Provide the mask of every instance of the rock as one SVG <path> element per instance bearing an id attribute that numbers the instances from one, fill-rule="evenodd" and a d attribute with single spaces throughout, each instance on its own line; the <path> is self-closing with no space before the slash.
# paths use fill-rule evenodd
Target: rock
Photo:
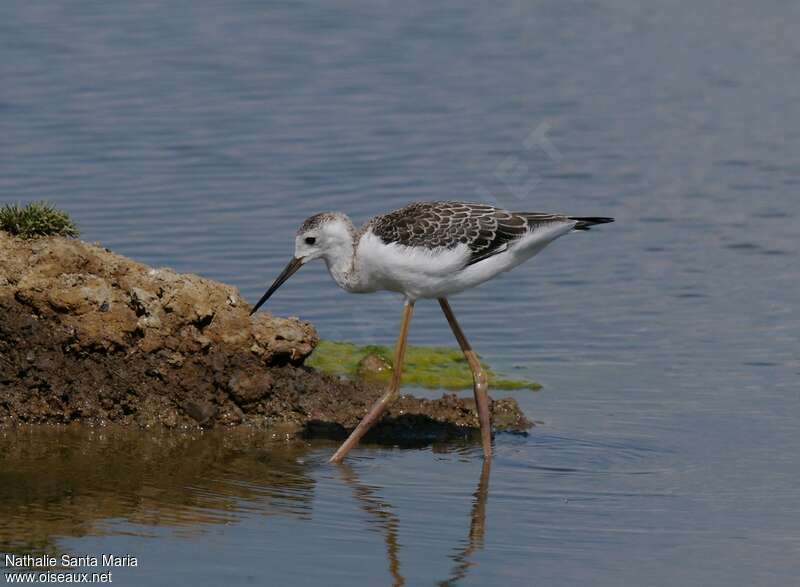
<path id="1" fill-rule="evenodd" d="M 86 242 L 56 237 L 25 241 L 0 232 L 0 423 L 117 422 L 142 426 L 187 427 L 247 424 L 269 427 L 286 435 L 322 433 L 339 437 L 354 426 L 381 392 L 378 387 L 324 375 L 302 365 L 319 341 L 312 325 L 296 318 L 279 318 L 263 312 L 252 317 L 236 288 L 194 275 L 181 275 L 169 269 L 153 269 Z M 437 437 L 474 428 L 478 421 L 470 401 L 447 396 L 438 401 L 403 397 L 373 433 L 376 439 Z M 494 403 L 498 427 L 522 432 L 530 425 L 511 399 Z M 363 361 L 363 374 L 384 372 L 388 366 L 379 356 Z"/>
<path id="2" fill-rule="evenodd" d="M 273 377 L 268 373 L 248 373 L 240 372 L 231 377 L 228 383 L 228 388 L 234 401 L 238 404 L 243 405 L 250 404 L 263 398 L 269 393 L 273 385 Z"/>
<path id="3" fill-rule="evenodd" d="M 370 353 L 362 358 L 357 365 L 357 378 L 362 381 L 367 382 L 377 382 L 385 380 L 388 373 L 392 371 L 392 364 L 382 357 L 374 353 Z"/>

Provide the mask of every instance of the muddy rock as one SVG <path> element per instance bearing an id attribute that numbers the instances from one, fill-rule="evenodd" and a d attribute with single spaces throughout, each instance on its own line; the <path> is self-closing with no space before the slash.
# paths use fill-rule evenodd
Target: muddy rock
<path id="1" fill-rule="evenodd" d="M 0 424 L 25 423 L 112 422 L 165 427 L 255 424 L 302 434 L 343 435 L 357 423 L 381 392 L 376 386 L 326 376 L 302 365 L 319 341 L 313 325 L 295 318 L 279 318 L 263 312 L 250 318 L 250 307 L 235 288 L 194 275 L 181 275 L 169 269 L 151 268 L 89 243 L 57 237 L 25 241 L 0 232 Z M 478 425 L 472 401 L 446 396 L 439 400 L 423 400 L 403 396 L 376 430 L 372 438 L 388 441 L 398 438 L 438 438 L 451 434 L 463 435 Z M 512 399 L 493 403 L 497 428 L 524 432 L 530 425 Z"/>
<path id="2" fill-rule="evenodd" d="M 359 380 L 369 383 L 378 381 L 387 373 L 392 372 L 392 365 L 382 357 L 376 354 L 372 353 L 367 355 L 358 362 L 356 375 Z"/>

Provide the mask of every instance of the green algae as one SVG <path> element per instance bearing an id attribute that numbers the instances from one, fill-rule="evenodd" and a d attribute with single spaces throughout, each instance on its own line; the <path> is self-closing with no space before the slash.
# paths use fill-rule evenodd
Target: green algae
<path id="1" fill-rule="evenodd" d="M 451 390 L 471 389 L 473 385 L 472 373 L 460 349 L 447 347 L 408 346 L 403 369 L 403 384 L 433 389 L 441 388 Z M 356 378 L 359 362 L 372 353 L 392 364 L 393 349 L 387 346 L 373 345 L 360 346 L 352 343 L 322 340 L 307 360 L 306 364 L 323 372 L 338 376 Z M 539 390 L 542 386 L 534 382 L 506 379 L 501 377 L 482 361 L 483 366 L 488 376 L 490 388 L 498 390 Z M 390 370 L 375 374 L 374 379 L 378 381 L 388 381 L 391 375 Z"/>

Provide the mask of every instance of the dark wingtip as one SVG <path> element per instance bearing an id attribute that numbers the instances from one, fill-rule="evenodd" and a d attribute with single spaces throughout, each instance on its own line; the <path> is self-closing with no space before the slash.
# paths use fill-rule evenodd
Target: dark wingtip
<path id="1" fill-rule="evenodd" d="M 568 217 L 572 220 L 578 221 L 574 229 L 577 230 L 589 230 L 591 226 L 595 225 L 600 224 L 610 223 L 615 221 L 615 219 L 610 217 Z"/>

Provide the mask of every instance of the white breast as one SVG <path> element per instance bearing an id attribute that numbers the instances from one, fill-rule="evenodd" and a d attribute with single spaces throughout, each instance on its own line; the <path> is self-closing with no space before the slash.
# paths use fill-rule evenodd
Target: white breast
<path id="1" fill-rule="evenodd" d="M 409 247 L 397 244 L 387 244 L 368 230 L 361 238 L 357 249 L 358 267 L 365 282 L 370 284 L 371 288 L 400 292 L 414 299 L 435 296 L 430 294 L 440 288 L 442 283 L 456 275 L 469 255 L 469 248 L 464 244 L 452 249 L 428 249 L 421 247 Z"/>

